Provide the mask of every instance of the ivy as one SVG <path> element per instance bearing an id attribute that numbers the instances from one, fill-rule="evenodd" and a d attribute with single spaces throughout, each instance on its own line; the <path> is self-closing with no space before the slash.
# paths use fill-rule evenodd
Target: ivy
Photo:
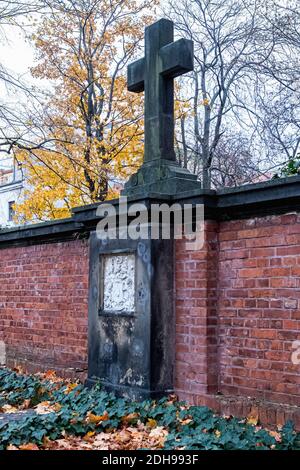
<path id="1" fill-rule="evenodd" d="M 9 445 L 20 446 L 30 442 L 42 447 L 45 438 L 55 441 L 66 435 L 83 436 L 104 432 L 109 433 L 119 429 L 138 427 L 142 423 L 167 430 L 167 436 L 164 442 L 164 449 L 215 450 L 241 450 L 300 449 L 300 434 L 295 432 L 292 423 L 288 423 L 279 431 L 275 433 L 233 417 L 221 417 L 205 406 L 189 406 L 185 403 L 176 401 L 174 397 L 161 399 L 157 401 L 149 400 L 137 403 L 125 398 L 116 398 L 113 394 L 103 391 L 99 386 L 89 389 L 78 383 L 72 384 L 61 381 L 53 381 L 38 375 L 25 375 L 6 369 L 0 369 L 0 407 L 9 406 L 21 409 L 25 402 L 32 411 L 17 420 L 0 421 L 0 449 L 6 449 Z M 50 411 L 45 414 L 37 414 L 37 405 L 46 403 Z"/>

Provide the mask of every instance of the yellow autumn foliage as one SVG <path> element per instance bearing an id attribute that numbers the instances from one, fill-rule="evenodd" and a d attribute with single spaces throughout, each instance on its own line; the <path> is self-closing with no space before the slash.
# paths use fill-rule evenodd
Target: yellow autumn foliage
<path id="1" fill-rule="evenodd" d="M 90 10 L 75 10 L 57 9 L 46 15 L 32 37 L 37 55 L 37 65 L 31 70 L 34 78 L 50 80 L 52 86 L 42 104 L 42 110 L 29 118 L 37 128 L 42 129 L 44 143 L 34 149 L 17 151 L 17 160 L 22 164 L 26 178 L 26 188 L 23 201 L 16 206 L 16 214 L 19 221 L 37 220 L 41 221 L 53 218 L 63 218 L 70 215 L 72 207 L 100 201 L 116 196 L 121 182 L 137 169 L 141 163 L 143 152 L 143 115 L 142 96 L 128 92 L 126 84 L 126 65 L 133 59 L 137 47 L 144 35 L 144 28 L 153 18 L 147 14 L 156 2 L 126 0 L 94 1 Z"/>

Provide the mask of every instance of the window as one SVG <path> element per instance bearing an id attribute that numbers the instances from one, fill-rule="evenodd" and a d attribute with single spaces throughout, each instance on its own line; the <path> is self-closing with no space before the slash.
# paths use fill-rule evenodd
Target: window
<path id="1" fill-rule="evenodd" d="M 8 221 L 13 221 L 15 213 L 14 207 L 15 201 L 10 201 L 8 204 Z"/>

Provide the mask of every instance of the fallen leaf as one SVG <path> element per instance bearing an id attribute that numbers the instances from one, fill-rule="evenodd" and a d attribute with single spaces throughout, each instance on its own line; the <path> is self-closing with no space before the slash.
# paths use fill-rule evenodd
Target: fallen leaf
<path id="1" fill-rule="evenodd" d="M 163 435 L 169 434 L 168 433 L 163 427 L 159 426 L 154 429 L 152 429 L 149 435 L 152 437 L 161 437 Z"/>
<path id="2" fill-rule="evenodd" d="M 58 403 L 51 404 L 49 401 L 45 401 L 38 404 L 35 408 L 35 410 L 38 415 L 42 415 L 60 411 L 61 407 L 62 406 Z"/>
<path id="3" fill-rule="evenodd" d="M 49 370 L 43 373 L 38 373 L 36 374 L 40 379 L 48 381 L 54 384 L 58 384 L 66 381 L 63 378 L 56 375 L 56 371 L 52 370 Z"/>
<path id="4" fill-rule="evenodd" d="M 187 418 L 183 420 L 179 420 L 182 425 L 186 425 L 190 424 L 193 420 L 192 418 Z"/>
<path id="5" fill-rule="evenodd" d="M 68 384 L 64 392 L 65 394 L 69 394 L 70 393 L 77 387 L 78 387 L 78 383 L 71 383 L 69 384 Z"/>
<path id="6" fill-rule="evenodd" d="M 92 444 L 94 449 L 101 450 L 109 450 L 109 442 L 111 439 L 111 435 L 109 435 L 105 433 L 100 433 L 98 434 L 97 434 Z"/>
<path id="7" fill-rule="evenodd" d="M 157 427 L 151 430 L 151 431 L 149 434 L 149 438 L 155 440 L 154 444 L 155 448 L 156 446 L 162 448 L 168 435 L 168 431 L 164 428 L 160 426 Z"/>
<path id="8" fill-rule="evenodd" d="M 61 447 L 66 450 L 70 450 L 72 447 L 69 440 L 65 439 L 59 439 L 55 441 L 56 444 L 60 447 Z"/>
<path id="9" fill-rule="evenodd" d="M 253 415 L 251 414 L 249 415 L 248 416 L 246 422 L 247 424 L 256 426 L 258 423 L 258 414 Z"/>
<path id="10" fill-rule="evenodd" d="M 83 440 L 89 442 L 91 439 L 95 434 L 95 432 L 93 431 L 89 431 L 83 438 Z"/>
<path id="11" fill-rule="evenodd" d="M 139 418 L 139 413 L 130 413 L 129 415 L 123 416 L 121 420 L 122 424 L 130 424 L 135 421 Z"/>
<path id="12" fill-rule="evenodd" d="M 215 430 L 215 434 L 217 438 L 220 438 L 221 434 L 222 433 L 218 430 Z"/>
<path id="13" fill-rule="evenodd" d="M 39 447 L 35 444 L 31 443 L 27 443 L 29 444 L 26 444 L 19 446 L 19 450 L 30 451 L 38 451 L 39 449 Z"/>
<path id="14" fill-rule="evenodd" d="M 51 448 L 52 444 L 52 441 L 46 436 L 44 436 L 43 439 L 43 447 L 46 449 Z"/>
<path id="15" fill-rule="evenodd" d="M 125 430 L 122 430 L 116 434 L 115 439 L 116 441 L 122 443 L 126 443 L 131 441 L 132 437 L 131 433 Z"/>
<path id="16" fill-rule="evenodd" d="M 56 372 L 53 370 L 49 370 L 44 373 L 44 378 L 50 380 L 54 379 L 52 378 L 56 379 Z"/>
<path id="17" fill-rule="evenodd" d="M 273 437 L 275 438 L 276 442 L 281 442 L 282 440 L 282 436 L 280 435 L 281 434 L 275 431 L 270 431 L 269 434 Z"/>
<path id="18" fill-rule="evenodd" d="M 107 412 L 105 411 L 103 415 L 96 415 L 90 412 L 87 413 L 86 423 L 92 423 L 97 425 L 98 424 L 104 421 L 105 421 L 109 420 L 109 416 Z"/>
<path id="19" fill-rule="evenodd" d="M 7 404 L 6 404 L 1 407 L 2 412 L 6 413 L 7 414 L 14 413 L 18 412 L 18 408 L 15 407 Z"/>
<path id="20" fill-rule="evenodd" d="M 149 418 L 147 422 L 147 426 L 151 428 L 155 428 L 157 425 L 157 421 L 155 419 L 151 419 Z"/>

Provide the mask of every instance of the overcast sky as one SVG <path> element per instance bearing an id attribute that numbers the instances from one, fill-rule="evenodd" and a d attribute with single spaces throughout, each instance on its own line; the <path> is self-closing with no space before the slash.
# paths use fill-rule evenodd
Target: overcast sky
<path id="1" fill-rule="evenodd" d="M 0 42 L 0 50 L 1 64 L 12 73 L 13 76 L 22 76 L 24 81 L 32 82 L 32 79 L 30 75 L 29 68 L 33 66 L 34 62 L 34 53 L 33 49 L 25 39 L 25 35 L 20 28 L 11 25 L 3 27 Z M 18 100 L 16 93 L 7 91 L 5 87 L 0 85 L 0 91 L 2 98 L 7 99 L 9 102 Z M 0 160 L 0 168 L 7 167 L 9 163 L 2 153 Z M 4 34 L 6 39 L 4 41 Z"/>
<path id="2" fill-rule="evenodd" d="M 6 67 L 18 74 L 22 74 L 28 72 L 29 67 L 33 65 L 34 56 L 32 47 L 26 42 L 24 33 L 22 32 L 20 28 L 13 26 L 7 26 L 3 28 L 7 39 L 7 41 L 1 40 L 0 45 L 0 49 L 1 63 Z"/>

